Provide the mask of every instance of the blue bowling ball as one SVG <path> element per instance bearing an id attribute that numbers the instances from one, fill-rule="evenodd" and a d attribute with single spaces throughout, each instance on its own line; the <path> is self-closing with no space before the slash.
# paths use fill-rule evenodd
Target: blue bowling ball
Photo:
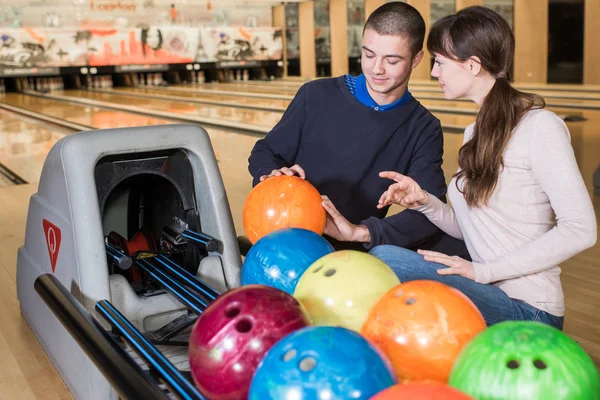
<path id="1" fill-rule="evenodd" d="M 287 399 L 310 400 L 369 399 L 379 392 L 395 384 L 396 378 L 390 363 L 385 356 L 363 337 L 354 332 L 342 327 L 311 326 L 303 328 L 288 335 L 275 344 L 267 353 L 258 366 L 251 383 L 249 400 Z"/>
<path id="2" fill-rule="evenodd" d="M 260 284 L 277 288 L 293 295 L 297 282 L 307 268 L 318 259 L 334 251 L 332 247 L 326 239 L 314 232 L 298 228 L 285 228 L 273 232 L 263 237 L 253 245 L 247 254 L 242 267 L 241 276 L 241 285 L 254 284 Z"/>

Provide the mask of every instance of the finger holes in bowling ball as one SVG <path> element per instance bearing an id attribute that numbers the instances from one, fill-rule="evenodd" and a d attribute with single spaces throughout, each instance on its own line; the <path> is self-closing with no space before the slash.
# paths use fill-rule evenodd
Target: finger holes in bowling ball
<path id="1" fill-rule="evenodd" d="M 310 357 L 306 357 L 301 360 L 299 364 L 299 368 L 304 372 L 309 372 L 313 369 L 315 368 L 317 362 L 314 358 Z"/>
<path id="2" fill-rule="evenodd" d="M 246 318 L 242 318 L 236 323 L 235 328 L 239 333 L 245 333 L 249 332 L 252 328 L 252 321 Z"/>
<path id="3" fill-rule="evenodd" d="M 313 273 L 317 273 L 318 272 L 323 268 L 323 265 L 318 266 L 315 270 L 314 268 Z"/>
<path id="4" fill-rule="evenodd" d="M 540 370 L 543 370 L 547 368 L 547 364 L 543 361 L 539 359 L 535 359 L 533 363 L 536 368 Z"/>
<path id="5" fill-rule="evenodd" d="M 508 364 L 506 364 L 509 369 L 516 369 L 520 367 L 520 363 L 518 361 L 514 360 L 511 360 L 506 363 Z"/>
<path id="6" fill-rule="evenodd" d="M 329 270 L 325 271 L 324 275 L 327 277 L 331 277 L 332 276 L 336 273 L 336 270 L 334 269 L 327 269 Z"/>
<path id="7" fill-rule="evenodd" d="M 406 305 L 411 305 L 416 303 L 416 299 L 414 298 L 408 298 L 405 302 Z"/>
<path id="8" fill-rule="evenodd" d="M 224 313 L 227 318 L 233 318 L 239 314 L 240 313 L 240 309 L 238 305 L 236 304 L 234 304 L 227 308 Z"/>
<path id="9" fill-rule="evenodd" d="M 296 356 L 297 352 L 295 349 L 291 349 L 284 354 L 282 359 L 283 359 L 284 362 L 287 362 L 291 360 Z"/>

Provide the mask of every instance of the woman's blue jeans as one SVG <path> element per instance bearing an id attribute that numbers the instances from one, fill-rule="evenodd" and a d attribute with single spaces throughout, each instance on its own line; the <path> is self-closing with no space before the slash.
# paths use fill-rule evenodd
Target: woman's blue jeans
<path id="1" fill-rule="evenodd" d="M 370 254 L 376 256 L 390 266 L 402 282 L 425 279 L 441 282 L 459 290 L 469 297 L 481 312 L 488 326 L 502 321 L 513 320 L 535 321 L 547 324 L 562 330 L 564 318 L 556 316 L 541 310 L 521 300 L 511 298 L 500 289 L 492 285 L 479 283 L 459 275 L 440 275 L 435 271 L 446 266 L 441 264 L 425 261 L 423 256 L 413 251 L 396 246 L 388 245 L 381 245 L 371 249 Z"/>

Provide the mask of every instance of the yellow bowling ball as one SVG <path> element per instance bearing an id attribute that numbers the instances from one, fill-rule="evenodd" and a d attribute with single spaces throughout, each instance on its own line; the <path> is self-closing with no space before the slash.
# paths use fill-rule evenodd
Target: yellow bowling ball
<path id="1" fill-rule="evenodd" d="M 317 260 L 303 273 L 295 289 L 294 296 L 304 305 L 315 325 L 340 326 L 359 332 L 372 306 L 388 291 L 400 283 L 398 278 L 388 265 L 379 259 L 366 253 L 351 250 L 335 251 Z"/>

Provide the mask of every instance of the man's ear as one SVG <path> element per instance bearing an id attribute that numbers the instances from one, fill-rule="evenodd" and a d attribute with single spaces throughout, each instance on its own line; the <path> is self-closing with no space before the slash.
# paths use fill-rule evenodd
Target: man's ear
<path id="1" fill-rule="evenodd" d="M 414 69 L 418 66 L 422 59 L 423 59 L 424 53 L 423 51 L 419 51 L 416 55 L 414 55 L 412 59 L 411 68 Z"/>

